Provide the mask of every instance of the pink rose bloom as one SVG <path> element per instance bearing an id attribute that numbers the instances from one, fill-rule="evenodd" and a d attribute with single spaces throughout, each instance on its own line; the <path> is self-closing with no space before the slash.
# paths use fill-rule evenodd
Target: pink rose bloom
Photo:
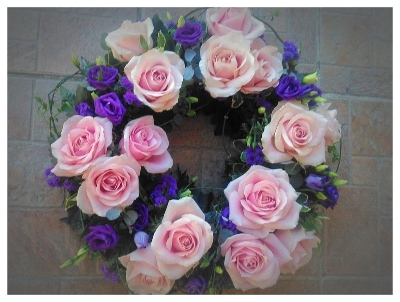
<path id="1" fill-rule="evenodd" d="M 185 65 L 182 59 L 176 53 L 169 51 L 160 52 L 158 49 L 151 49 L 140 56 L 133 57 L 126 65 L 124 71 L 129 80 L 133 83 L 134 87 L 133 91 L 141 102 L 149 107 L 156 112 L 161 112 L 165 110 L 170 110 L 178 101 L 179 93 L 183 80 L 183 76 L 185 69 Z"/>
<path id="2" fill-rule="evenodd" d="M 250 92 L 255 94 L 260 92 L 271 87 L 276 87 L 283 72 L 282 59 L 282 54 L 278 52 L 278 48 L 274 46 L 266 46 L 264 42 L 263 43 L 261 39 L 257 38 L 251 45 L 251 52 L 255 58 L 258 63 L 258 68 L 253 77 L 248 83 L 241 87 L 241 92 L 249 94 Z M 259 40 L 261 40 L 260 44 Z"/>
<path id="3" fill-rule="evenodd" d="M 256 38 L 260 36 L 265 32 L 265 28 L 263 23 L 252 16 L 250 9 L 246 8 L 208 8 L 206 15 L 206 22 L 208 30 L 211 35 L 217 35 L 221 36 L 227 34 L 231 32 L 235 32 L 242 33 L 246 39 L 251 40 Z"/>
<path id="4" fill-rule="evenodd" d="M 161 173 L 165 172 L 172 167 L 173 163 L 172 157 L 168 151 L 169 141 L 166 132 L 161 127 L 154 125 L 154 120 L 153 116 L 149 115 L 148 116 L 144 116 L 131 121 L 126 125 L 123 134 L 123 138 L 120 140 L 119 144 L 122 154 L 127 154 L 129 157 L 134 159 L 150 173 Z"/>
<path id="5" fill-rule="evenodd" d="M 250 234 L 241 233 L 229 237 L 221 246 L 221 254 L 224 258 L 224 265 L 236 289 L 240 289 L 244 291 L 255 288 L 259 288 L 264 289 L 273 286 L 277 281 L 280 275 L 280 263 L 284 263 L 290 259 L 289 252 L 272 233 L 268 234 L 264 239 L 260 239 Z"/>
<path id="6" fill-rule="evenodd" d="M 62 129 L 60 138 L 51 144 L 51 150 L 53 155 L 57 160 L 57 164 L 51 171 L 56 175 L 62 177 L 70 177 L 83 174 L 91 165 L 95 165 L 100 158 L 106 156 L 108 146 L 112 143 L 112 134 L 113 124 L 106 118 L 94 117 L 88 116 L 84 117 L 79 115 L 74 115 L 66 120 Z"/>
<path id="7" fill-rule="evenodd" d="M 231 96 L 240 90 L 242 86 L 248 83 L 253 77 L 259 65 L 250 51 L 250 43 L 242 34 L 233 32 L 222 36 L 212 36 L 201 46 L 200 51 L 201 60 L 198 64 L 204 78 L 205 85 L 205 89 L 210 93 L 213 98 Z"/>
<path id="8" fill-rule="evenodd" d="M 138 249 L 127 255 L 118 258 L 124 267 L 126 267 L 126 279 L 128 287 L 136 294 L 158 294 L 156 295 L 166 294 L 171 290 L 175 282 L 176 281 L 166 278 L 158 269 L 156 259 L 153 250 L 149 247 L 141 249 Z"/>
<path id="9" fill-rule="evenodd" d="M 331 146 L 338 142 L 340 140 L 341 136 L 341 124 L 336 120 L 337 111 L 336 109 L 330 110 L 327 109 L 330 107 L 331 103 L 322 103 L 324 104 L 319 104 L 317 110 L 315 111 L 325 117 L 328 121 L 328 129 L 325 136 L 325 141 L 327 146 Z"/>
<path id="10" fill-rule="evenodd" d="M 189 197 L 185 197 L 178 200 L 170 200 L 167 206 L 162 222 L 155 231 L 151 244 L 151 246 L 156 256 L 159 270 L 169 279 L 175 280 L 180 278 L 193 267 L 196 265 L 206 252 L 210 249 L 213 242 L 213 233 L 210 226 L 205 220 L 205 215 L 193 199 Z"/>
<path id="11" fill-rule="evenodd" d="M 315 233 L 308 231 L 306 232 L 300 225 L 298 227 L 292 230 L 277 230 L 275 233 L 276 236 L 288 250 L 291 256 L 291 260 L 287 262 L 280 267 L 282 273 L 287 274 L 289 273 L 294 274 L 296 270 L 305 265 L 311 260 L 312 256 L 312 248 L 317 248 L 320 241 L 320 239 L 313 234 Z"/>
<path id="12" fill-rule="evenodd" d="M 280 101 L 272 114 L 271 121 L 264 129 L 261 140 L 264 154 L 271 163 L 279 163 L 292 160 L 293 156 L 299 162 L 304 165 L 319 165 L 325 161 L 325 149 L 326 147 L 324 138 L 327 131 L 328 123 L 326 118 L 302 105 L 298 105 L 291 101 Z"/>
<path id="13" fill-rule="evenodd" d="M 101 162 L 86 171 L 83 175 L 84 180 L 78 190 L 77 197 L 77 206 L 86 214 L 96 214 L 102 217 L 106 216 L 107 211 L 116 208 L 122 209 L 132 204 L 135 199 L 139 196 L 139 183 L 140 165 L 135 161 L 129 158 L 125 155 L 103 158 Z"/>
<path id="14" fill-rule="evenodd" d="M 258 165 L 253 165 L 246 173 L 230 182 L 224 191 L 225 195 L 229 202 L 229 219 L 236 225 L 237 229 L 245 233 L 251 234 L 259 238 L 263 238 L 276 229 L 291 229 L 297 226 L 301 205 L 296 202 L 297 198 L 297 193 L 290 183 L 288 174 L 283 169 L 271 169 Z"/>
<path id="15" fill-rule="evenodd" d="M 154 27 L 150 18 L 147 18 L 145 21 L 141 22 L 132 23 L 131 21 L 125 20 L 122 24 L 120 28 L 114 31 L 109 33 L 105 39 L 107 46 L 111 48 L 114 57 L 118 60 L 122 62 L 128 62 L 133 56 L 137 56 L 143 54 L 144 50 L 141 45 L 140 40 L 140 35 L 142 35 L 147 42 L 150 49 L 153 47 L 153 42 L 151 37 Z"/>

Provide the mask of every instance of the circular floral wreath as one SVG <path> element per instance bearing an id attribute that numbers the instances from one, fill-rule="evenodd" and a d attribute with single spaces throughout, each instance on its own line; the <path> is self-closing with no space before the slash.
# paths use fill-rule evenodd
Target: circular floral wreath
<path id="1" fill-rule="evenodd" d="M 292 274 L 310 261 L 313 249 L 320 245 L 319 233 L 323 225 L 323 209 L 334 208 L 339 198 L 338 187 L 346 183 L 327 164 L 326 154 L 331 155 L 331 163 L 340 162 L 340 126 L 335 113 L 317 86 L 317 72 L 309 74 L 300 73 L 295 69 L 301 53 L 295 43 L 281 40 L 269 24 L 254 17 L 247 8 L 195 9 L 175 22 L 168 13 L 166 24 L 156 15 L 141 22 L 124 21 L 120 28 L 102 36 L 101 45 L 108 53 L 92 62 L 72 55 L 71 60 L 78 70 L 61 81 L 49 94 L 47 103 L 37 96 L 41 111 L 49 116 L 50 142 L 54 165 L 45 171 L 47 183 L 53 187 L 63 187 L 67 193 L 65 203 L 67 215 L 63 220 L 80 233 L 84 244 L 74 257 L 62 264 L 61 268 L 78 264 L 89 255 L 104 261 L 101 267 L 107 280 L 125 283 L 129 292 L 139 294 L 163 294 L 181 292 L 190 294 L 219 293 L 229 288 L 245 290 L 274 286 L 281 274 Z M 169 143 L 167 134 L 185 118 L 193 119 L 200 112 L 208 113 L 215 126 L 215 135 L 230 136 L 232 143 L 225 161 L 227 184 L 221 192 L 199 190 L 196 186 L 197 177 L 188 175 L 176 166 L 168 150 Z M 283 44 L 283 52 L 266 42 L 264 36 L 265 26 L 269 26 Z M 62 85 L 77 76 L 83 76 L 83 81 L 73 93 Z M 68 117 L 59 133 L 57 126 L 58 116 L 64 112 Z M 196 13 L 205 13 L 205 22 L 192 17 Z M 61 96 L 61 104 L 54 100 L 57 91 Z"/>

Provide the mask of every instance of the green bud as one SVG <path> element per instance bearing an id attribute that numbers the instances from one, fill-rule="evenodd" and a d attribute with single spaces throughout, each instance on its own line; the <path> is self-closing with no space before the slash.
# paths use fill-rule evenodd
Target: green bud
<path id="1" fill-rule="evenodd" d="M 104 65 L 106 64 L 104 58 L 100 56 L 96 58 L 95 63 L 97 65 Z"/>
<path id="2" fill-rule="evenodd" d="M 188 189 L 180 193 L 179 194 L 179 198 L 188 197 L 192 197 L 192 193 L 191 193 L 190 189 Z"/>
<path id="3" fill-rule="evenodd" d="M 314 100 L 315 102 L 320 103 L 324 103 L 328 100 L 322 97 L 315 97 Z"/>
<path id="4" fill-rule="evenodd" d="M 183 16 L 181 15 L 178 20 L 177 27 L 178 28 L 180 28 L 185 24 L 185 20 Z"/>
<path id="5" fill-rule="evenodd" d="M 316 195 L 317 198 L 321 200 L 325 200 L 328 198 L 321 192 L 317 192 Z"/>
<path id="6" fill-rule="evenodd" d="M 266 110 L 266 108 L 262 106 L 258 108 L 258 113 L 260 114 L 264 114 Z"/>
<path id="7" fill-rule="evenodd" d="M 98 98 L 98 95 L 94 92 L 92 92 L 91 95 L 93 99 L 94 100 Z"/>
<path id="8" fill-rule="evenodd" d="M 165 14 L 167 15 L 167 19 L 168 21 L 172 21 L 172 17 L 170 13 L 168 12 Z"/>
<path id="9" fill-rule="evenodd" d="M 338 175 L 338 174 L 332 171 L 330 171 L 326 174 L 330 177 L 337 177 Z"/>
<path id="10" fill-rule="evenodd" d="M 318 81 L 317 72 L 316 70 L 314 73 L 309 74 L 305 75 L 303 79 L 302 78 L 302 83 L 305 84 L 312 84 L 317 82 Z"/>
<path id="11" fill-rule="evenodd" d="M 327 169 L 328 167 L 328 165 L 319 165 L 315 167 L 315 169 L 317 172 L 321 172 Z"/>
<path id="12" fill-rule="evenodd" d="M 79 59 L 75 56 L 77 55 L 71 54 L 71 60 L 74 66 L 77 66 L 75 67 L 80 68 L 80 64 Z"/>
<path id="13" fill-rule="evenodd" d="M 317 91 L 312 91 L 309 93 L 309 97 L 310 95 L 311 97 L 319 94 L 318 93 Z"/>
<path id="14" fill-rule="evenodd" d="M 223 273 L 223 269 L 219 266 L 216 266 L 215 269 L 214 269 L 217 274 L 222 274 Z"/>
<path id="15" fill-rule="evenodd" d="M 333 185 L 337 187 L 347 184 L 348 182 L 347 180 L 337 179 L 338 180 L 333 180 L 332 182 L 332 186 Z"/>
<path id="16" fill-rule="evenodd" d="M 192 178 L 191 182 L 194 183 L 198 181 L 198 176 L 196 176 Z"/>
<path id="17" fill-rule="evenodd" d="M 191 97 L 187 97 L 188 102 L 193 103 L 197 103 L 198 102 L 198 98 L 197 97 L 189 96 Z"/>

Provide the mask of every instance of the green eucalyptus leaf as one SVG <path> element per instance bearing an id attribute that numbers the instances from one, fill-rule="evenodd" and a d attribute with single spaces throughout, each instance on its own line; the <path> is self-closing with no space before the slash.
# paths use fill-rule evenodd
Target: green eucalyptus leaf
<path id="1" fill-rule="evenodd" d="M 286 165 L 285 166 L 285 171 L 290 175 L 294 175 L 298 174 L 301 170 L 302 168 L 300 164 L 296 163 L 290 163 Z"/>
<path id="2" fill-rule="evenodd" d="M 297 200 L 295 201 L 298 203 L 302 205 L 308 201 L 308 195 L 303 193 L 300 193 L 298 196 Z"/>
<path id="3" fill-rule="evenodd" d="M 296 189 L 300 187 L 304 182 L 304 178 L 299 174 L 298 174 L 291 176 L 289 179 L 290 184 L 292 185 L 294 189 Z"/>

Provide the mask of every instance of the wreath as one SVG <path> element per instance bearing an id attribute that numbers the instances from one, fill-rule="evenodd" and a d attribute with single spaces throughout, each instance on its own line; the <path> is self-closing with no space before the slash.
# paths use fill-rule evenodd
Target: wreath
<path id="1" fill-rule="evenodd" d="M 148 294 L 186 293 L 190 294 L 217 293 L 233 287 L 243 291 L 274 286 L 281 274 L 292 274 L 310 261 L 313 249 L 321 245 L 318 235 L 323 226 L 326 209 L 334 209 L 339 199 L 338 187 L 347 183 L 336 173 L 340 160 L 341 125 L 336 119 L 336 110 L 332 109 L 317 85 L 318 73 L 301 73 L 296 70 L 301 51 L 294 42 L 282 40 L 268 23 L 253 16 L 248 8 L 198 8 L 174 21 L 168 13 L 166 23 L 157 14 L 140 22 L 123 21 L 121 27 L 101 37 L 101 44 L 106 54 L 91 61 L 71 55 L 71 60 L 78 70 L 59 82 L 45 100 L 35 96 L 40 105 L 39 112 L 45 116 L 49 126 L 49 140 L 53 166 L 44 171 L 48 186 L 62 188 L 66 193 L 64 203 L 67 215 L 61 219 L 79 234 L 83 243 L 76 255 L 62 264 L 61 268 L 79 264 L 86 258 L 102 259 L 101 268 L 107 280 L 124 283 L 129 293 Z M 193 123 L 200 112 L 208 116 L 215 129 L 214 134 L 229 137 L 230 143 L 224 146 L 227 153 L 225 164 L 226 186 L 219 190 L 196 187 L 197 177 L 182 170 L 168 152 L 168 134 L 189 118 Z M 267 25 L 275 34 L 284 50 L 268 44 L 263 36 Z M 73 93 L 63 86 L 68 80 L 82 80 Z M 62 113 L 67 116 L 61 130 L 56 127 Z M 205 12 L 205 22 L 198 19 Z M 61 102 L 54 100 L 60 92 Z"/>

